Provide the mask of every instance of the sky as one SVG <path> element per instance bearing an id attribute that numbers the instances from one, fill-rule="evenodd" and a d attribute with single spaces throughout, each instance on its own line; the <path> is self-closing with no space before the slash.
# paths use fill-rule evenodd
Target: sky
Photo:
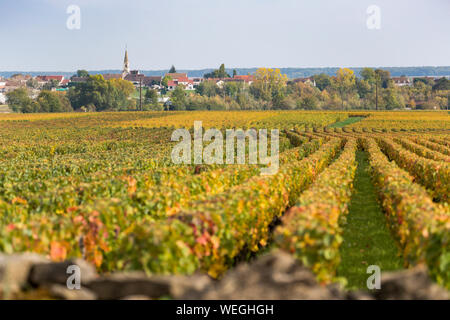
<path id="1" fill-rule="evenodd" d="M 450 66 L 450 0 L 221 0 L 0 0 L 0 71 L 59 71 L 121 69 L 125 47 L 128 47 L 131 69 L 150 70 L 168 69 L 173 64 L 179 69 L 217 68 L 223 62 L 227 68 L 264 67 L 347 67 Z M 67 20 L 72 16 L 66 12 L 69 5 L 77 5 L 80 9 L 80 29 L 67 29 Z M 379 10 L 379 16 L 367 11 L 370 5 L 376 5 Z M 379 29 L 368 28 L 367 19 L 373 28 L 379 20 Z"/>

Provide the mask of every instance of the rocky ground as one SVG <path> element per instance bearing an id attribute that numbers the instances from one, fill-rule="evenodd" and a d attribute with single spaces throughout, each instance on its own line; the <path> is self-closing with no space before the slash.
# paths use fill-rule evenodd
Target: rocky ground
<path id="1" fill-rule="evenodd" d="M 68 299 L 72 300 L 115 299 L 159 299 L 163 298 L 182 299 L 215 299 L 224 300 L 253 299 L 289 299 L 293 300 L 330 299 L 372 300 L 383 299 L 450 299 L 449 292 L 432 282 L 427 275 L 426 268 L 420 266 L 405 271 L 382 274 L 381 289 L 370 291 L 355 291 L 349 292 L 341 289 L 338 285 L 322 286 L 317 283 L 311 271 L 301 265 L 289 255 L 279 251 L 275 251 L 249 264 L 245 263 L 239 265 L 228 273 L 219 282 L 204 275 L 180 276 L 147 276 L 141 272 L 115 274 L 100 276 L 96 273 L 95 268 L 83 260 L 76 260 L 57 263 L 51 262 L 44 257 L 34 254 L 0 255 L 0 298 L 5 299 Z M 81 273 L 81 290 L 68 290 L 66 283 L 69 276 L 66 269 L 71 265 L 79 265 Z"/>

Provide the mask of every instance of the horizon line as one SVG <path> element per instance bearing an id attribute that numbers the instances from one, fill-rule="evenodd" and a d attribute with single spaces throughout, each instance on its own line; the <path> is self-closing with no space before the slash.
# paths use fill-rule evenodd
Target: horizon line
<path id="1" fill-rule="evenodd" d="M 256 69 L 260 68 L 283 69 L 333 69 L 346 68 L 351 69 L 370 68 L 374 69 L 391 68 L 446 68 L 450 67 L 450 65 L 423 65 L 421 66 L 326 66 L 318 67 L 314 66 L 308 67 L 225 67 L 225 69 Z M 55 71 L 51 70 L 0 70 L 0 72 L 15 72 L 19 73 L 36 72 L 62 72 L 66 73 L 75 72 L 75 74 L 78 70 L 95 71 L 93 72 L 110 71 L 119 71 L 122 69 L 116 68 L 87 69 L 80 68 L 82 69 L 70 70 L 66 71 L 62 70 Z M 218 69 L 214 67 L 206 67 L 204 68 L 177 68 L 177 70 L 186 71 L 201 71 L 205 70 Z M 155 72 L 164 71 L 170 70 L 170 67 L 165 69 L 132 69 L 144 72 L 151 71 Z"/>

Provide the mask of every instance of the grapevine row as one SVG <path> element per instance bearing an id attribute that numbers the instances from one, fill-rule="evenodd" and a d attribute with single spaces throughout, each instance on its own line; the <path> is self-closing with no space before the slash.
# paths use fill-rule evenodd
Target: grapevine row
<path id="1" fill-rule="evenodd" d="M 394 138 L 393 140 L 401 145 L 406 149 L 413 152 L 422 157 L 423 157 L 437 161 L 441 161 L 450 162 L 450 157 L 445 156 L 438 152 L 429 149 L 425 147 L 410 141 L 405 140 L 407 139 Z"/>
<path id="2" fill-rule="evenodd" d="M 323 171 L 309 189 L 302 193 L 295 206 L 290 209 L 282 219 L 282 225 L 275 230 L 275 239 L 277 246 L 291 253 L 305 265 L 310 267 L 317 275 L 319 280 L 323 282 L 330 282 L 336 273 L 336 269 L 340 261 L 339 248 L 342 242 L 342 230 L 338 220 L 347 213 L 353 186 L 353 181 L 357 166 L 355 158 L 357 146 L 356 140 L 350 139 L 346 144 L 344 150 L 340 156 L 333 164 Z"/>
<path id="3" fill-rule="evenodd" d="M 450 286 L 450 267 L 449 263 L 450 233 L 450 208 L 446 205 L 440 205 L 433 202 L 424 188 L 413 182 L 413 178 L 394 163 L 389 161 L 372 139 L 363 139 L 362 144 L 369 153 L 372 175 L 391 229 L 396 236 L 402 248 L 403 255 L 406 263 L 414 265 L 421 262 L 425 262 L 434 278 L 440 283 Z"/>
<path id="4" fill-rule="evenodd" d="M 416 178 L 418 182 L 427 188 L 431 194 L 435 197 L 437 201 L 447 202 L 449 200 L 450 190 L 450 164 L 423 158 L 412 152 L 406 150 L 389 138 L 377 138 L 377 141 L 380 147 L 389 158 L 395 160 L 398 165 L 406 170 Z"/>

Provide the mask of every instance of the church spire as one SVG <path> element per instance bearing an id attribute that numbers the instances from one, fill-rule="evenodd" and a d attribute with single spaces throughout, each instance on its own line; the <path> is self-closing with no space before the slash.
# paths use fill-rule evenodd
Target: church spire
<path id="1" fill-rule="evenodd" d="M 127 47 L 125 51 L 124 63 L 122 75 L 123 78 L 130 73 L 130 69 L 128 55 Z"/>

